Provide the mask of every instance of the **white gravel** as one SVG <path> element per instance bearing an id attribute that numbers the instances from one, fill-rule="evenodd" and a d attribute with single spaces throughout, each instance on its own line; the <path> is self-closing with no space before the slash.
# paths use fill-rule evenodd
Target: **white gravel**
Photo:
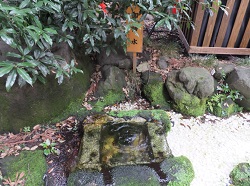
<path id="1" fill-rule="evenodd" d="M 195 173 L 195 177 L 190 186 L 226 186 L 230 185 L 230 181 L 229 174 L 236 165 L 243 162 L 250 162 L 250 113 L 237 114 L 225 119 L 223 119 L 210 115 L 205 115 L 201 117 L 184 119 L 181 114 L 173 112 L 167 112 L 170 116 L 173 126 L 167 137 L 170 148 L 174 156 L 179 156 L 184 155 L 192 162 Z"/>

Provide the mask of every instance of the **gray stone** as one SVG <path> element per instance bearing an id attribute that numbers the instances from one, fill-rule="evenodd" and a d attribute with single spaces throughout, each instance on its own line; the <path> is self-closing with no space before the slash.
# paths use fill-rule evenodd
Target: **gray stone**
<path id="1" fill-rule="evenodd" d="M 169 57 L 165 56 L 161 56 L 157 62 L 158 65 L 160 69 L 164 70 L 167 69 L 168 65 Z"/>
<path id="2" fill-rule="evenodd" d="M 123 166 L 112 169 L 111 175 L 112 173 L 113 181 L 114 185 L 120 186 L 124 185 L 131 186 L 143 186 L 147 185 L 154 186 L 159 186 L 161 185 L 159 181 L 160 179 L 156 172 L 151 168 L 144 166 Z"/>
<path id="3" fill-rule="evenodd" d="M 137 69 L 138 72 L 145 72 L 150 70 L 150 66 L 149 66 L 148 62 L 144 62 L 140 64 L 139 64 L 136 69 Z"/>
<path id="4" fill-rule="evenodd" d="M 242 101 L 237 101 L 238 104 L 248 110 L 250 110 L 250 67 L 244 67 L 238 66 L 240 67 L 235 67 L 235 69 L 229 74 L 227 79 L 226 80 L 226 81 L 231 89 L 238 90 L 244 97 Z"/>
<path id="5" fill-rule="evenodd" d="M 183 82 L 181 82 L 179 78 L 180 70 L 175 70 L 168 73 L 168 77 L 167 80 L 165 84 L 167 88 L 169 94 L 173 101 L 174 105 L 173 105 L 175 110 L 182 113 L 183 114 L 195 116 L 199 116 L 204 114 L 206 109 L 206 98 L 201 99 L 195 95 L 191 94 L 187 91 L 185 86 Z"/>
<path id="6" fill-rule="evenodd" d="M 96 98 L 97 97 L 101 97 L 106 95 L 109 91 L 116 92 L 122 92 L 122 88 L 126 87 L 125 75 L 124 71 L 115 66 L 107 65 L 106 65 L 101 68 L 102 75 L 102 79 L 98 82 L 97 89 L 95 93 Z M 124 95 L 123 99 L 125 97 Z"/>
<path id="7" fill-rule="evenodd" d="M 235 64 L 234 64 L 221 63 L 217 65 L 215 69 L 215 73 L 214 76 L 217 80 L 221 80 L 223 77 L 224 76 L 225 76 L 232 72 L 236 66 Z"/>
<path id="8" fill-rule="evenodd" d="M 97 60 L 99 65 L 103 66 L 108 65 L 112 65 L 122 69 L 131 69 L 132 67 L 132 61 L 128 55 L 127 56 L 123 49 L 117 49 L 117 53 L 111 52 L 109 56 L 108 57 L 105 50 L 104 50 L 98 55 Z"/>
<path id="9" fill-rule="evenodd" d="M 68 179 L 67 182 L 67 186 L 105 186 L 103 177 L 102 173 L 98 172 L 96 172 L 84 171 L 80 170 L 70 174 Z"/>
<path id="10" fill-rule="evenodd" d="M 189 93 L 194 95 L 202 99 L 210 96 L 214 93 L 214 79 L 211 75 L 207 70 L 203 68 L 193 67 L 187 67 L 180 70 L 179 79 L 184 85 L 186 89 Z"/>

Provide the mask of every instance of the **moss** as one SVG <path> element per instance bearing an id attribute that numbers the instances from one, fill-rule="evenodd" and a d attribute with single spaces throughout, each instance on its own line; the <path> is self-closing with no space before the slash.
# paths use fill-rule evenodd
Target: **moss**
<path id="1" fill-rule="evenodd" d="M 105 106 L 114 104 L 118 102 L 123 101 L 125 99 L 125 95 L 121 92 L 109 91 L 104 97 L 100 99 L 96 102 L 94 102 L 92 103 L 93 109 L 93 111 L 100 112 L 104 109 Z"/>
<path id="2" fill-rule="evenodd" d="M 250 164 L 248 163 L 241 163 L 239 164 L 234 168 L 230 174 L 230 177 L 232 180 L 233 185 L 238 186 L 249 186 L 250 184 Z"/>
<path id="3" fill-rule="evenodd" d="M 161 83 L 152 83 L 148 84 L 143 87 L 143 92 L 147 98 L 151 103 L 154 106 L 159 106 L 163 109 L 170 109 L 170 104 L 168 102 L 167 96 L 168 94 L 166 89 L 164 83 L 160 82 Z"/>
<path id="4" fill-rule="evenodd" d="M 40 186 L 44 185 L 43 178 L 44 175 L 46 171 L 46 161 L 42 151 L 40 150 L 36 150 L 38 151 L 22 151 L 19 156 L 13 157 L 9 157 L 2 159 L 4 160 L 1 167 L 3 172 L 3 177 L 5 178 L 9 178 L 13 181 L 14 181 L 16 177 L 16 173 L 20 173 L 23 172 L 25 173 L 24 177 L 26 181 L 25 182 L 25 186 L 32 186 L 37 185 L 35 186 Z"/>
<path id="5" fill-rule="evenodd" d="M 176 110 L 181 113 L 187 115 L 196 116 L 194 117 L 200 116 L 205 114 L 206 108 L 206 102 L 207 98 L 201 99 L 200 99 L 196 96 L 187 93 L 183 93 L 182 99 L 178 100 L 176 100 L 176 102 L 174 106 L 175 110 Z"/>
<path id="6" fill-rule="evenodd" d="M 111 111 L 109 114 L 110 116 L 122 118 L 128 118 L 130 119 L 137 116 L 144 118 L 147 120 L 158 120 L 158 121 L 163 123 L 165 128 L 165 131 L 168 132 L 169 132 L 171 128 L 171 124 L 169 118 L 169 117 L 165 111 L 163 110 L 130 110 L 128 111 Z"/>
<path id="7" fill-rule="evenodd" d="M 194 172 L 193 167 L 190 161 L 185 156 L 182 156 L 178 157 L 174 157 L 165 159 L 161 164 L 161 168 L 164 173 L 168 175 L 169 181 L 168 186 L 189 186 L 192 181 L 194 178 Z"/>

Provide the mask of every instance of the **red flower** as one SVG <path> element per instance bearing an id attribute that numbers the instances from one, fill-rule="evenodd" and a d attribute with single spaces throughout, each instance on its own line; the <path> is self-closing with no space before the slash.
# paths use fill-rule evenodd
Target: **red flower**
<path id="1" fill-rule="evenodd" d="M 108 13 L 107 12 L 106 6 L 107 7 L 105 3 L 103 2 L 99 4 L 99 5 L 104 13 Z"/>
<path id="2" fill-rule="evenodd" d="M 172 14 L 177 14 L 177 9 L 175 4 L 172 9 Z"/>

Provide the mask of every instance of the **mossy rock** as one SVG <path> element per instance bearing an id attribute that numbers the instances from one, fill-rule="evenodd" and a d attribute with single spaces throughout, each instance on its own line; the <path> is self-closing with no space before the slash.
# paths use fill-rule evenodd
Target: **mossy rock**
<path id="1" fill-rule="evenodd" d="M 23 151 L 17 156 L 4 157 L 6 158 L 0 160 L 1 169 L 3 176 L 4 179 L 10 178 L 13 182 L 16 178 L 16 174 L 19 173 L 19 174 L 23 172 L 25 181 L 25 186 L 43 186 L 44 184 L 43 177 L 46 172 L 47 164 L 42 150 L 38 150 L 34 151 Z"/>
<path id="2" fill-rule="evenodd" d="M 67 186 L 89 186 L 93 185 L 100 186 L 105 186 L 102 173 L 98 172 L 82 171 L 76 171 L 70 174 L 67 181 Z"/>
<path id="3" fill-rule="evenodd" d="M 162 109 L 168 110 L 170 109 L 170 105 L 169 101 L 170 99 L 167 90 L 163 81 L 160 74 L 159 74 L 152 72 L 145 72 L 143 75 L 144 83 L 145 85 L 143 86 L 142 91 L 144 95 L 150 102 L 152 106 L 157 106 L 161 108 Z"/>
<path id="4" fill-rule="evenodd" d="M 189 159 L 188 160 L 185 156 L 182 156 L 178 157 L 174 157 L 165 159 L 161 164 L 161 168 L 163 172 L 167 175 L 168 181 L 169 181 L 168 186 L 189 186 L 192 181 L 194 178 L 194 172 L 193 167 Z"/>
<path id="5" fill-rule="evenodd" d="M 206 98 L 201 99 L 196 96 L 192 95 L 191 94 L 182 92 L 183 98 L 179 100 L 175 100 L 174 109 L 183 114 L 198 117 L 196 116 L 201 116 L 205 114 L 206 110 Z"/>
<path id="6" fill-rule="evenodd" d="M 146 186 L 144 185 L 151 186 L 160 186 L 159 177 L 156 172 L 152 169 L 148 167 L 144 166 L 121 166 L 113 169 L 111 173 L 112 175 L 114 185 L 119 186 Z"/>
<path id="7" fill-rule="evenodd" d="M 26 126 L 30 126 L 31 127 L 37 124 L 49 123 L 53 118 L 58 117 L 58 120 L 64 119 L 72 113 L 72 111 L 64 112 L 68 107 L 71 104 L 75 103 L 80 104 L 79 100 L 83 99 L 85 93 L 89 87 L 91 74 L 93 70 L 93 64 L 89 63 L 88 58 L 85 58 L 86 61 L 82 62 L 79 62 L 79 67 L 85 72 L 76 74 L 70 79 L 65 79 L 63 83 L 60 86 L 57 81 L 53 75 L 47 76 L 47 83 L 44 85 L 37 81 L 33 86 L 26 85 L 21 88 L 15 85 L 10 92 L 6 92 L 5 87 L 5 81 L 2 77 L 0 80 L 0 133 L 11 131 L 14 132 L 19 132 L 20 129 Z"/>
<path id="8" fill-rule="evenodd" d="M 168 132 L 170 131 L 171 127 L 171 125 L 168 114 L 163 110 L 131 110 L 127 111 L 112 111 L 108 114 L 111 116 L 122 118 L 125 118 L 130 119 L 134 117 L 141 117 L 149 121 L 154 120 L 158 120 L 158 121 L 163 123 L 165 128 L 165 131 Z"/>
<path id="9" fill-rule="evenodd" d="M 232 171 L 231 170 L 230 177 L 232 181 L 233 185 L 238 186 L 249 186 L 250 184 L 250 164 L 248 163 L 242 163 L 238 164 Z"/>

